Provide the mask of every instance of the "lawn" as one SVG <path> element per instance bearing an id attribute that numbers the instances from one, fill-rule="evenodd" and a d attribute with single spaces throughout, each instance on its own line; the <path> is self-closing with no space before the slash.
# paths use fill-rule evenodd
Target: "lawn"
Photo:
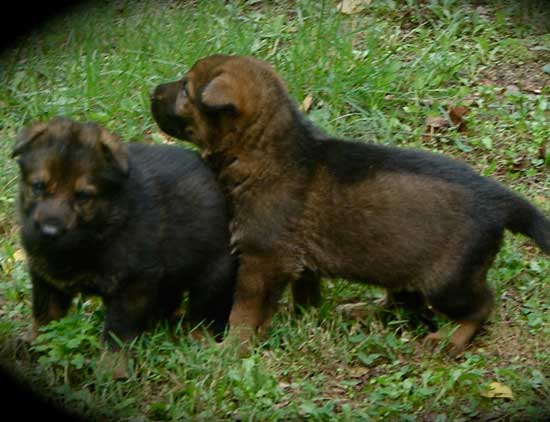
<path id="1" fill-rule="evenodd" d="M 293 315 L 286 295 L 268 338 L 249 358 L 238 359 L 233 351 L 193 342 L 182 329 L 172 335 L 164 325 L 131 344 L 130 378 L 114 382 L 98 363 L 100 352 L 99 335 L 103 318 L 99 300 L 79 297 L 68 317 L 48 325 L 31 346 L 21 340 L 31 326 L 30 283 L 18 238 L 15 205 L 18 169 L 9 155 L 17 132 L 27 124 L 59 115 L 99 122 L 131 142 L 171 142 L 155 125 L 149 111 L 149 94 L 156 84 L 178 78 L 199 58 L 216 52 L 253 55 L 271 62 L 288 84 L 288 89 L 316 124 L 333 135 L 440 152 L 465 160 L 482 173 L 509 185 L 550 214 L 550 14 L 547 2 L 430 0 L 363 1 L 363 9 L 350 15 L 339 12 L 335 0 L 213 1 L 141 1 L 96 2 L 76 7 L 36 29 L 0 56 L 0 287 L 0 361 L 52 401 L 95 420 L 147 421 L 172 420 L 317 420 L 464 421 L 549 420 L 550 411 L 550 258 L 542 255 L 529 239 L 509 235 L 488 278 L 496 293 L 497 304 L 491 319 L 461 359 L 451 360 L 441 351 L 427 352 L 420 341 L 430 330 L 425 318 L 400 309 L 385 311 L 375 303 L 383 291 L 339 280 L 324 280 L 324 305 L 299 317 Z M 372 312 L 360 320 L 347 319 L 335 311 L 336 305 L 361 301 L 372 302 Z M 443 317 L 433 317 L 433 321 L 453 328 Z M 493 382 L 503 397 L 490 390 Z"/>

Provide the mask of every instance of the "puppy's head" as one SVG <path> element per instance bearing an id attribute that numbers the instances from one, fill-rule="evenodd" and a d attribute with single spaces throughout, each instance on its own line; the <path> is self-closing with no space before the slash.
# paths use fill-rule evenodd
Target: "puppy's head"
<path id="1" fill-rule="evenodd" d="M 160 85 L 156 87 L 151 97 L 151 110 L 154 118 L 161 129 L 169 135 L 190 141 L 203 148 L 215 148 L 229 135 L 233 134 L 237 136 L 246 128 L 252 125 L 264 115 L 273 111 L 286 96 L 286 90 L 284 84 L 269 64 L 251 57 L 215 55 L 200 59 L 180 80 Z"/>
<path id="2" fill-rule="evenodd" d="M 81 124 L 65 118 L 56 118 L 47 123 L 38 123 L 23 130 L 17 138 L 12 157 L 17 158 L 20 169 L 20 183 L 19 204 L 22 221 L 22 237 L 26 248 L 32 252 L 53 252 L 78 248 L 97 235 L 108 216 L 110 209 L 109 199 L 116 195 L 128 173 L 128 159 L 126 147 L 117 137 L 96 124 L 92 123 Z"/>

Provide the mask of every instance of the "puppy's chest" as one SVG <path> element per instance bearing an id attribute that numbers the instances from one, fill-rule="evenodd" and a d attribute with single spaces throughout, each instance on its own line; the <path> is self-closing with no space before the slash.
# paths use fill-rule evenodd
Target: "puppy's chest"
<path id="1" fill-rule="evenodd" d="M 45 259 L 36 257 L 29 256 L 29 264 L 31 269 L 49 284 L 64 292 L 72 294 L 81 293 L 103 295 L 111 293 L 118 283 L 114 282 L 108 282 L 104 277 L 89 271 L 67 271 L 66 274 L 56 274 L 50 270 L 48 263 Z"/>
<path id="2" fill-rule="evenodd" d="M 249 251 L 264 252 L 282 248 L 287 249 L 293 248 L 302 229 L 303 202 L 299 198 L 294 196 L 291 191 L 283 192 L 276 186 L 265 185 L 248 191 L 243 190 L 240 194 L 231 197 L 231 212 L 232 216 L 230 226 L 232 248 L 242 252 Z"/>

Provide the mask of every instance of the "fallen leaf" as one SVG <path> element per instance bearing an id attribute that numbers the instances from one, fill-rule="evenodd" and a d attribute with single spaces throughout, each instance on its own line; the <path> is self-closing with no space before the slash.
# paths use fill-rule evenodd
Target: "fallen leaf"
<path id="1" fill-rule="evenodd" d="M 366 302 L 361 302 L 357 303 L 350 303 L 338 305 L 336 308 L 336 311 L 346 318 L 355 319 L 359 319 L 357 320 L 363 319 L 368 315 L 369 311 L 369 304 Z"/>
<path id="2" fill-rule="evenodd" d="M 528 168 L 530 165 L 529 161 L 526 156 L 519 156 L 513 160 L 512 163 L 512 169 L 515 171 L 522 171 Z"/>
<path id="3" fill-rule="evenodd" d="M 518 86 L 511 84 L 509 85 L 507 85 L 504 92 L 506 94 L 515 94 L 520 93 L 520 90 Z"/>
<path id="4" fill-rule="evenodd" d="M 458 107 L 453 107 L 448 111 L 449 117 L 454 125 L 456 126 L 458 131 L 462 132 L 466 130 L 466 123 L 463 117 L 469 112 L 469 108 L 462 106 L 456 106 Z"/>
<path id="5" fill-rule="evenodd" d="M 447 128 L 451 125 L 450 124 L 448 120 L 442 117 L 436 116 L 428 116 L 426 120 L 426 126 L 430 128 L 441 129 Z"/>
<path id="6" fill-rule="evenodd" d="M 369 372 L 369 368 L 361 366 L 357 366 L 359 367 L 354 367 L 350 368 L 349 372 L 349 376 L 352 378 L 361 378 Z"/>
<path id="7" fill-rule="evenodd" d="M 482 6 L 477 6 L 475 10 L 479 15 L 480 17 L 487 18 L 489 17 L 489 14 L 488 9 Z"/>
<path id="8" fill-rule="evenodd" d="M 14 260 L 17 261 L 23 261 L 26 259 L 26 255 L 23 249 L 17 249 L 13 255 Z"/>
<path id="9" fill-rule="evenodd" d="M 493 80 L 486 78 L 480 81 L 481 86 L 482 85 L 491 86 L 495 84 L 495 82 Z"/>
<path id="10" fill-rule="evenodd" d="M 358 13 L 362 11 L 370 4 L 371 0 L 344 0 L 337 4 L 337 9 L 342 13 L 348 15 L 354 14 Z"/>
<path id="11" fill-rule="evenodd" d="M 542 67 L 542 70 L 546 73 L 550 74 L 550 63 L 547 64 Z"/>
<path id="12" fill-rule="evenodd" d="M 175 141 L 163 132 L 157 132 L 151 134 L 151 138 L 157 143 L 168 144 L 170 145 L 175 144 Z"/>
<path id="13" fill-rule="evenodd" d="M 542 90 L 541 88 L 535 85 L 531 82 L 530 81 L 526 81 L 521 84 L 521 89 L 524 91 L 530 92 L 539 95 L 537 94 L 541 94 Z"/>
<path id="14" fill-rule="evenodd" d="M 310 94 L 308 94 L 304 99 L 300 107 L 300 110 L 305 113 L 307 113 L 310 109 L 313 102 L 313 96 Z"/>
<path id="15" fill-rule="evenodd" d="M 289 405 L 290 403 L 290 401 L 289 400 L 285 400 L 281 402 L 274 405 L 274 409 L 281 409 Z"/>
<path id="16" fill-rule="evenodd" d="M 504 398 L 512 400 L 514 399 L 513 393 L 510 387 L 507 386 L 498 382 L 492 382 L 489 386 L 489 390 L 481 392 L 480 395 L 484 397 L 491 398 Z"/>
<path id="17" fill-rule="evenodd" d="M 436 116 L 427 116 L 425 123 L 425 128 L 424 139 L 428 141 L 432 138 L 434 134 L 439 133 L 443 131 L 451 126 L 450 122 L 446 119 L 442 117 Z"/>

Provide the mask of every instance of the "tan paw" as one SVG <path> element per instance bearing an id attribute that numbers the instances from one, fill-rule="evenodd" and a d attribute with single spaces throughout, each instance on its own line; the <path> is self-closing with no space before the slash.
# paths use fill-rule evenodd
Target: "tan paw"
<path id="1" fill-rule="evenodd" d="M 372 310 L 372 308 L 369 303 L 365 302 L 360 302 L 358 303 L 351 303 L 339 305 L 336 307 L 336 311 L 346 318 L 350 319 L 361 320 L 366 318 Z"/>
<path id="2" fill-rule="evenodd" d="M 99 368 L 103 371 L 111 373 L 113 380 L 117 381 L 129 379 L 128 364 L 128 358 L 126 354 L 122 352 L 115 352 L 107 351 L 102 353 L 98 363 Z"/>

